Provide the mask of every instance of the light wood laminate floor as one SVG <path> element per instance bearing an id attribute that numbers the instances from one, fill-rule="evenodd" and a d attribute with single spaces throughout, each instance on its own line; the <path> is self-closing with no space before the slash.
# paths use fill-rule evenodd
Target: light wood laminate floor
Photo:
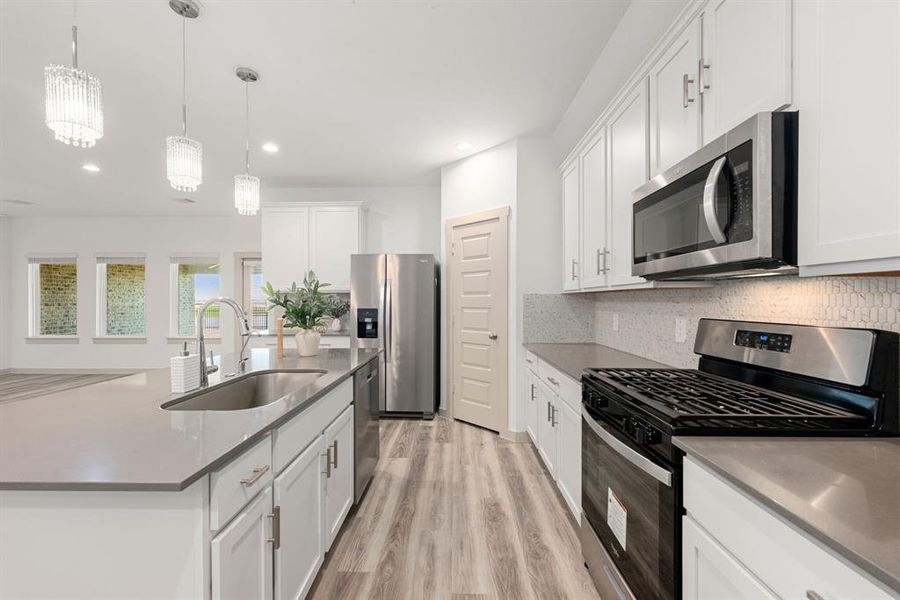
<path id="1" fill-rule="evenodd" d="M 40 396 L 97 383 L 120 377 L 123 375 L 97 374 L 0 374 L 0 403 L 8 401 L 21 400 Z"/>
<path id="2" fill-rule="evenodd" d="M 317 578 L 309 597 L 318 600 L 345 598 L 422 599 L 503 599 L 599 598 L 583 565 L 576 529 L 530 443 L 507 442 L 492 432 L 439 416 L 435 421 L 382 420 L 381 459 L 363 502 L 345 524 Z"/>

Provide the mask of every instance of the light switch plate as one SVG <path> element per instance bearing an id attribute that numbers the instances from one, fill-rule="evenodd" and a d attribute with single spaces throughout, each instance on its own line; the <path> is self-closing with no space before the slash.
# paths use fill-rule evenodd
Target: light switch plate
<path id="1" fill-rule="evenodd" d="M 619 331 L 619 314 L 617 313 L 613 313 L 612 316 L 612 329 L 615 333 Z"/>
<path id="2" fill-rule="evenodd" d="M 686 318 L 675 318 L 675 343 L 686 343 Z"/>

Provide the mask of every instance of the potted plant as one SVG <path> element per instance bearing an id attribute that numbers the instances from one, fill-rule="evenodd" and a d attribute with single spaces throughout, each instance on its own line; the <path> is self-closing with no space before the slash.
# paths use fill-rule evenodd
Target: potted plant
<path id="1" fill-rule="evenodd" d="M 302 287 L 298 288 L 296 282 L 292 283 L 291 289 L 287 291 L 275 291 L 269 281 L 261 288 L 269 303 L 268 308 L 281 307 L 284 311 L 284 322 L 286 327 L 300 329 L 295 335 L 299 356 L 314 356 L 318 353 L 321 333 L 326 329 L 326 316 L 329 304 L 325 297 L 320 293 L 320 288 L 330 285 L 320 282 L 313 271 L 309 271 L 304 278 Z"/>
<path id="2" fill-rule="evenodd" d="M 331 330 L 338 333 L 341 329 L 341 318 L 349 312 L 350 304 L 349 302 L 336 295 L 329 295 L 327 298 L 328 304 L 327 315 L 332 318 Z"/>

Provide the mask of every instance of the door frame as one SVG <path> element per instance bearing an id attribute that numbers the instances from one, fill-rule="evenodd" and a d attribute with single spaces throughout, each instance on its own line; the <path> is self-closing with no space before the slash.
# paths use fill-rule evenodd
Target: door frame
<path id="1" fill-rule="evenodd" d="M 497 346 L 501 351 L 500 363 L 503 371 L 500 384 L 499 401 L 502 405 L 503 419 L 498 433 L 502 437 L 509 439 L 512 434 L 509 429 L 509 373 L 510 339 L 508 334 L 510 310 L 509 295 L 509 274 L 510 270 L 509 249 L 509 224 L 510 206 L 503 206 L 497 208 L 447 219 L 445 225 L 445 281 L 447 316 L 446 320 L 447 334 L 447 381 L 448 389 L 447 416 L 455 419 L 455 395 L 453 391 L 455 356 L 454 350 L 456 341 L 451 320 L 455 310 L 454 293 L 455 274 L 452 265 L 452 249 L 453 229 L 460 226 L 475 224 L 497 219 L 500 225 L 500 236 L 505 255 L 506 278 L 502 282 L 503 309 L 502 322 L 497 329 L 498 336 L 507 342 Z"/>

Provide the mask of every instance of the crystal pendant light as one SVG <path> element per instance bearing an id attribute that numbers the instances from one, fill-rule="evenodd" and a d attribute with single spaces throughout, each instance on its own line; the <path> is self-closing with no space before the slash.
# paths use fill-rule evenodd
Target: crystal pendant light
<path id="1" fill-rule="evenodd" d="M 237 77 L 245 82 L 246 122 L 245 161 L 245 174 L 234 175 L 234 187 L 235 207 L 240 215 L 251 216 L 257 214 L 260 204 L 260 182 L 259 178 L 250 174 L 249 144 L 250 130 L 249 89 L 249 83 L 257 81 L 259 77 L 258 73 L 252 69 L 240 66 L 236 71 Z"/>
<path id="2" fill-rule="evenodd" d="M 174 189 L 184 192 L 194 192 L 202 182 L 202 144 L 198 141 L 187 137 L 186 70 L 185 30 L 186 26 L 186 19 L 199 17 L 199 6 L 192 0 L 170 0 L 169 5 L 182 19 L 182 135 L 166 137 L 166 156 L 167 178 Z"/>
<path id="3" fill-rule="evenodd" d="M 55 133 L 55 139 L 69 145 L 84 147 L 93 147 L 98 139 L 103 136 L 102 86 L 98 79 L 78 67 L 77 36 L 77 9 L 73 1 L 72 47 L 72 67 L 60 65 L 51 65 L 44 68 L 45 94 L 45 122 L 49 129 Z"/>

